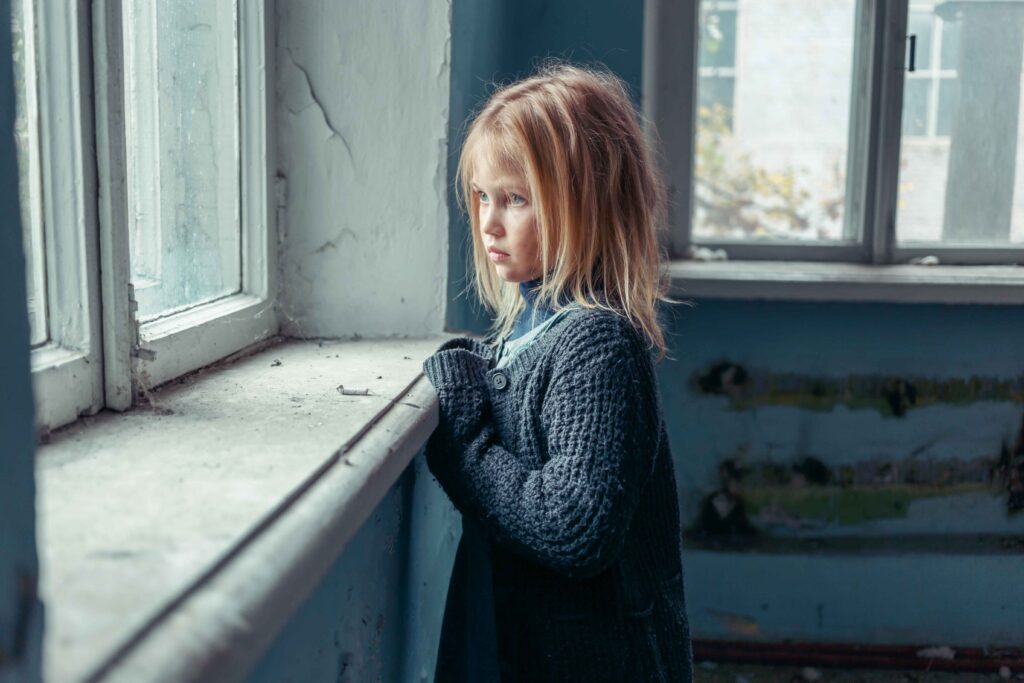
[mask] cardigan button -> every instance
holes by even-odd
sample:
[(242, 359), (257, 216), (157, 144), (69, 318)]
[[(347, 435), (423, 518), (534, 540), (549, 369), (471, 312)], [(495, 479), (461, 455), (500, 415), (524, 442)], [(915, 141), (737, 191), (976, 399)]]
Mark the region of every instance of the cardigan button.
[(492, 377), (492, 381), (495, 388), (499, 390), (503, 390), (507, 387), (508, 383), (508, 379), (505, 374), (500, 372), (496, 372)]

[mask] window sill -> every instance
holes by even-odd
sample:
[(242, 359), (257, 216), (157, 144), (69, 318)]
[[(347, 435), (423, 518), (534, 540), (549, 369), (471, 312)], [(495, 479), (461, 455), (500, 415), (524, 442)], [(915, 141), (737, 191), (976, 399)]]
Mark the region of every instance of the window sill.
[[(437, 423), (436, 394), (421, 373), (421, 362), (448, 337), (422, 339), (384, 339), (330, 342), (286, 340), (240, 360), (197, 373), (155, 391), (155, 407), (89, 417), (53, 434), (37, 455), (37, 473), (42, 595), (47, 609), (43, 662), (47, 680), (64, 682), (106, 673), (125, 680), (181, 679), (232, 680), (243, 678), (427, 440)], [(342, 395), (337, 386), (369, 390), (368, 395)]]
[(881, 266), (860, 264), (765, 261), (733, 261), (699, 262), (671, 261), (672, 295), (681, 298), (708, 298), (812, 301), (845, 301), (899, 303), (988, 304), (1024, 305), (1024, 266), (945, 266), (891, 265)]

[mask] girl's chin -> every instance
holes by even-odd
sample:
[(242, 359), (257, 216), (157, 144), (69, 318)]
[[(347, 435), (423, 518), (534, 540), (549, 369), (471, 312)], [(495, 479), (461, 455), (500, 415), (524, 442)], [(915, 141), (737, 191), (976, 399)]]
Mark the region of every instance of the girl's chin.
[(530, 281), (541, 276), (537, 270), (537, 275), (533, 275), (507, 263), (493, 263), (496, 274), (503, 280), (510, 283), (518, 283)]
[(522, 278), (518, 272), (502, 265), (498, 264), (495, 268), (496, 274), (503, 280), (507, 282), (514, 283), (527, 280), (530, 278)]
[(534, 279), (534, 277), (502, 273), (499, 268), (498, 274), (501, 279), (511, 284), (517, 284), (530, 281)]

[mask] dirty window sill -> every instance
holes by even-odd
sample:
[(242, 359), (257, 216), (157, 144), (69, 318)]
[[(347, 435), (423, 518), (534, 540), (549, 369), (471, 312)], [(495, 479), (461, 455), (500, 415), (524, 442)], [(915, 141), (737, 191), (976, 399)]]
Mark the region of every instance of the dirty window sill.
[[(436, 394), (421, 373), (421, 364), (448, 336), (420, 339), (385, 339), (327, 342), (286, 340), (229, 364), (199, 372), (155, 391), (153, 407), (86, 418), (56, 433), (38, 450), (37, 465), (41, 592), (47, 611), (43, 666), (48, 681), (78, 680), (97, 674), (114, 674), (127, 680), (177, 679), (184, 673), (207, 680), (236, 679), (251, 667), (429, 437), (437, 422)], [(341, 394), (339, 384), (357, 393)]]
[(964, 266), (872, 265), (848, 263), (823, 263), (772, 261), (733, 261), (701, 262), (671, 261), (672, 294), (676, 297), (700, 299), (704, 298), (905, 303), (989, 304), (1024, 305), (1024, 266)]

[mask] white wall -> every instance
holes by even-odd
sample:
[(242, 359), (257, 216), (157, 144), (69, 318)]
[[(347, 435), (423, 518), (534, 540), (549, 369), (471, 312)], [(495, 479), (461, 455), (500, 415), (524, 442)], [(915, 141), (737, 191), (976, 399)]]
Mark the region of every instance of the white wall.
[(287, 205), (279, 214), (281, 286), (280, 313), (283, 334), (301, 337), (424, 335), (443, 331), (447, 261), (446, 156), (450, 37), (450, 2), (412, 3), (395, 0), (313, 0), (298, 2), (277, 1), (278, 174), (286, 179)]

